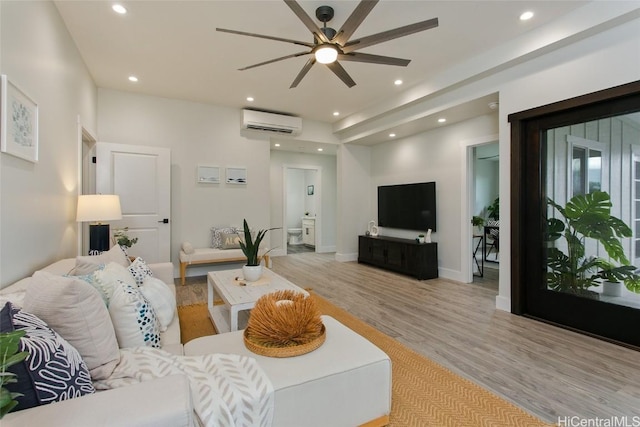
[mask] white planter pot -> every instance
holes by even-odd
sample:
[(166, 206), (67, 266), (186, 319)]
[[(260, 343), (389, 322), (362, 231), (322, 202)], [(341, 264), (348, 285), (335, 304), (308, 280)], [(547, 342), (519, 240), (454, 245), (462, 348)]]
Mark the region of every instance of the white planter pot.
[(622, 283), (620, 282), (615, 282), (603, 281), (603, 290), (602, 295), (618, 297), (622, 295)]
[(262, 274), (263, 270), (263, 265), (253, 266), (244, 265), (242, 268), (243, 272), (243, 276), (246, 281), (253, 282), (259, 280)]

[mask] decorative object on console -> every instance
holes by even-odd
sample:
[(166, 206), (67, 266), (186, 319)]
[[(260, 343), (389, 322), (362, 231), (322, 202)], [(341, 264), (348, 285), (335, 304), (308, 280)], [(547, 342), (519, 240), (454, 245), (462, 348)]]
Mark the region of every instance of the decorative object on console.
[(432, 243), (431, 239), (431, 235), (432, 231), (433, 230), (429, 229), (427, 231), (426, 237), (425, 235), (424, 243)]
[(89, 255), (97, 255), (109, 249), (109, 225), (101, 223), (103, 221), (118, 220), (122, 219), (120, 200), (118, 195), (113, 195), (97, 194), (95, 195), (82, 195), (78, 196), (77, 215), (76, 221), (81, 222), (94, 222), (90, 227), (90, 236)]
[(34, 163), (38, 161), (38, 105), (30, 98), (12, 83), (8, 80), (6, 75), (1, 75), (0, 136), (0, 147), (1, 151)]
[(374, 237), (378, 236), (378, 227), (375, 220), (371, 220), (368, 225), (368, 235)]
[(244, 334), (244, 341), (247, 348), (251, 351), (258, 354), (271, 357), (288, 357), (301, 355), (317, 349), (325, 340), (325, 329), (320, 316), (320, 312), (316, 306), (314, 299), (301, 293), (289, 290), (285, 290), (267, 294), (258, 299), (255, 306), (252, 310)]
[(276, 228), (259, 230), (256, 234), (254, 239), (245, 218), (243, 221), (243, 229), (244, 239), (240, 239), (239, 243), (242, 250), (247, 259), (246, 265), (243, 268), (244, 279), (251, 282), (259, 279), (262, 274), (262, 267), (261, 263), (262, 259), (269, 251), (261, 256), (259, 254), (259, 246), (268, 231), (275, 229)]
[(420, 243), (425, 243), (425, 236), (424, 234), (420, 234), (416, 239), (417, 242)]

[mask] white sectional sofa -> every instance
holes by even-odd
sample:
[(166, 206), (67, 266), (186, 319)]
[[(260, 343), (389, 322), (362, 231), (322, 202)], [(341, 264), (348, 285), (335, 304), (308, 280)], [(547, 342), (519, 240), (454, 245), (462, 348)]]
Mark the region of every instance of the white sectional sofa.
[[(270, 358), (250, 353), (243, 344), (242, 331), (199, 338), (191, 341), (184, 346), (180, 343), (180, 326), (177, 314), (161, 336), (162, 349), (174, 354), (190, 356), (220, 353), (244, 355), (255, 359), (272, 384), (274, 389), (273, 426), (376, 426), (387, 425), (391, 406), (391, 363), (389, 357), (375, 346), (331, 317), (323, 316), (327, 334), (326, 342), (318, 349), (305, 355), (291, 358)], [(173, 375), (136, 384), (35, 407), (7, 414), (0, 423), (4, 427), (40, 425), (55, 426), (161, 426), (173, 427), (199, 425), (199, 420), (195, 414), (189, 380), (185, 375)], [(24, 279), (0, 291), (0, 301), (12, 300), (20, 303), (30, 280)], [(173, 281), (173, 265), (169, 263), (149, 265), (155, 277), (161, 279), (175, 292)], [(55, 263), (41, 270), (56, 275), (68, 274), (75, 265), (75, 259), (67, 259)]]

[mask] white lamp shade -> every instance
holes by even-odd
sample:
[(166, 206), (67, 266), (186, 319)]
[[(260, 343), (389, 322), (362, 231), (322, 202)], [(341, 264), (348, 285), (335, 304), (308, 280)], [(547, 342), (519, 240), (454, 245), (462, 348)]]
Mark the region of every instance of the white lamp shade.
[(322, 64), (327, 64), (335, 62), (338, 56), (338, 52), (336, 48), (330, 45), (326, 45), (328, 46), (321, 47), (315, 51), (315, 57), (318, 62)]
[(80, 195), (78, 199), (77, 212), (77, 216), (76, 220), (79, 222), (84, 222), (116, 220), (122, 219), (120, 200), (118, 195), (100, 195)]

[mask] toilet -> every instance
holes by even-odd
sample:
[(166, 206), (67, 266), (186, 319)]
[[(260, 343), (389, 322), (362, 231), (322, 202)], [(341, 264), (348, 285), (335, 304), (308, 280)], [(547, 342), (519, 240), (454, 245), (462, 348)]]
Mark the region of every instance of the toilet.
[(302, 228), (290, 228), (287, 230), (288, 236), (288, 243), (291, 245), (298, 245), (302, 244)]

